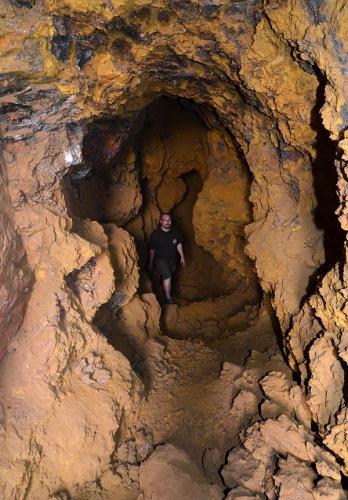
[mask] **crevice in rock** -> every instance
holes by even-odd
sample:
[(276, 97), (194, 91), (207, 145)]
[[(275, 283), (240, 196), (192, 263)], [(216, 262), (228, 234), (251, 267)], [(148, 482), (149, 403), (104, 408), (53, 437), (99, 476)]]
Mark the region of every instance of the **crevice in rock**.
[(337, 193), (337, 186), (338, 176), (335, 162), (338, 160), (338, 142), (331, 139), (329, 131), (325, 129), (322, 120), (321, 111), (325, 102), (325, 89), (327, 82), (325, 77), (316, 66), (314, 70), (319, 83), (317, 88), (316, 99), (316, 103), (312, 111), (310, 125), (316, 132), (316, 139), (314, 144), (316, 155), (312, 162), (313, 184), (317, 201), (317, 206), (314, 213), (314, 220), (318, 228), (323, 231), (323, 240), (325, 252), (325, 261), (320, 268), (316, 270), (309, 283), (308, 290), (308, 295), (311, 295), (315, 290), (319, 278), (329, 271), (337, 262), (341, 262), (344, 256), (344, 250), (345, 232), (343, 231), (336, 214), (339, 204)]

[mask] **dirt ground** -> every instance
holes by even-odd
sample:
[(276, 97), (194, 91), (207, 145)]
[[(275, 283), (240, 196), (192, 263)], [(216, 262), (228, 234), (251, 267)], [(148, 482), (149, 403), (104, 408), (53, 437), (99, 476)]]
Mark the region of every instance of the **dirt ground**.
[(190, 459), (204, 474), (207, 481), (224, 489), (223, 479), (220, 473), (229, 451), (234, 447), (241, 445), (240, 433), (253, 423), (261, 419), (260, 404), (264, 398), (259, 381), (271, 372), (292, 385), (291, 373), (284, 361), (278, 346), (268, 309), (263, 305), (256, 319), (252, 319), (245, 330), (231, 332), (229, 336), (215, 340), (206, 340), (199, 338), (181, 340), (162, 335), (149, 340), (144, 347), (143, 360), (134, 366), (146, 386), (146, 397), (142, 404), (136, 426), (128, 431), (128, 437), (116, 454), (116, 471), (121, 475), (123, 484), (127, 486), (124, 498), (137, 498), (138, 490), (136, 469), (139, 463), (139, 449), (146, 450), (144, 455), (150, 455), (157, 446), (169, 443), (186, 452)]

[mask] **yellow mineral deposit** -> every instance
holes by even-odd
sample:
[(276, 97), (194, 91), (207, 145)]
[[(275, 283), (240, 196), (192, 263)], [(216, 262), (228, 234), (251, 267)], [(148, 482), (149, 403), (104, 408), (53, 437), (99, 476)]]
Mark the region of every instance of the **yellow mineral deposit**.
[[(348, 325), (347, 202), (348, 114), (347, 1), (249, 0), (132, 0), (2, 0), (0, 7), (0, 129), (1, 141), (0, 198), (0, 498), (6, 500), (121, 500), (346, 499), (348, 480)], [(185, 267), (179, 265), (173, 276), (174, 303), (166, 303), (159, 275), (148, 268), (148, 241), (163, 212), (169, 214), (184, 240)]]

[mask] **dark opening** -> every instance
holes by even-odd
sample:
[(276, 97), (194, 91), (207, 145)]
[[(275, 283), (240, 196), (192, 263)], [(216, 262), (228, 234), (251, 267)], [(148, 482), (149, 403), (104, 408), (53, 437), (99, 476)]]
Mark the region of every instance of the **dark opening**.
[[(233, 328), (231, 320), (240, 310), (242, 316), (238, 328), (250, 319), (244, 308), (259, 307), (263, 296), (252, 263), (244, 254), (244, 225), (252, 220), (249, 202), (250, 175), (230, 135), (210, 111), (186, 100), (161, 97), (131, 119), (101, 121), (91, 124), (85, 136), (83, 147), (83, 163), (72, 168), (63, 181), (69, 211), (75, 222), (73, 230), (79, 232), (80, 220), (88, 219), (124, 228), (134, 239), (139, 259), (139, 285), (137, 293), (141, 296), (154, 292), (162, 308), (162, 331), (177, 338), (197, 337), (210, 338), (229, 335)], [(147, 269), (147, 243), (150, 235), (157, 225), (161, 211), (171, 212), (174, 224), (183, 234), (187, 266), (176, 270), (173, 283), (177, 307), (191, 319), (181, 324), (177, 322), (173, 326), (170, 306), (165, 306), (159, 275), (151, 276)], [(141, 338), (135, 339), (124, 327), (123, 309), (124, 299), (117, 291), (119, 279), (116, 265), (116, 292), (108, 303), (101, 306), (93, 322), (116, 348), (124, 353), (134, 366), (142, 362)], [(229, 220), (229, 213), (235, 211), (235, 215)]]
[[(319, 83), (317, 90), (317, 97), (316, 106), (312, 109), (311, 126), (316, 132), (316, 141), (315, 146), (316, 152), (316, 156), (313, 161), (313, 183), (317, 200), (317, 207), (314, 215), (314, 219), (318, 227), (324, 231), (324, 235), (325, 262), (321, 268), (317, 270), (315, 276), (322, 276), (338, 262), (340, 262), (343, 257), (345, 234), (341, 227), (336, 214), (339, 204), (337, 193), (337, 186), (338, 176), (335, 163), (337, 159), (337, 149), (338, 143), (330, 138), (330, 134), (325, 128), (323, 124), (320, 112), (325, 102), (325, 93), (326, 79), (317, 68), (316, 73)], [(315, 279), (313, 285), (317, 284)]]

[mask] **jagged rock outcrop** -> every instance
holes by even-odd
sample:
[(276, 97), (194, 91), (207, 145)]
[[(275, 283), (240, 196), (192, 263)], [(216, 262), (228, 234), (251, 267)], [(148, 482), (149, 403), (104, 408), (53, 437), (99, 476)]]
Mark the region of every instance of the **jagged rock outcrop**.
[[(171, 445), (164, 445), (157, 448), (148, 460), (141, 465), (140, 472), (140, 486), (143, 492), (141, 498), (167, 498), (168, 500), (175, 499), (179, 496), (184, 499), (202, 499), (209, 498), (216, 500), (223, 498), (222, 488), (220, 488), (216, 485), (210, 485), (199, 469), (192, 463), (185, 452)], [(166, 478), (165, 482), (162, 478)]]
[(0, 300), (1, 304), (0, 317), (0, 360), (4, 355), (8, 345), (13, 335), (17, 332), (23, 318), (31, 289), (33, 278), (32, 273), (26, 261), (25, 253), (21, 239), (14, 227), (13, 220), (13, 210), (8, 193), (7, 182), (4, 170), (1, 168), (0, 179), (1, 199), (0, 224), (1, 228), (0, 253), (0, 267), (1, 271)]
[[(9, 348), (9, 352), (1, 367), (1, 392), (3, 404), (1, 416), (1, 493), (5, 498), (15, 495), (21, 498), (25, 492), (33, 497), (48, 497), (62, 490), (74, 491), (77, 485), (88, 482), (96, 474), (101, 475), (109, 466), (109, 457), (115, 448), (114, 435), (126, 417), (130, 419), (137, 409), (143, 388), (126, 359), (116, 351), (92, 328), (91, 321), (97, 309), (112, 296), (115, 286), (112, 262), (108, 248), (108, 239), (99, 223), (81, 224), (79, 229), (83, 237), (72, 231), (72, 223), (67, 217), (63, 199), (60, 167), (77, 160), (79, 147), (74, 140), (82, 136), (67, 133), (64, 124), (50, 132), (49, 113), (40, 108), (42, 131), (26, 130), (21, 141), (7, 143), (4, 149), (4, 157), (7, 161), (10, 193), (14, 210), (13, 224), (22, 238), (26, 258), (35, 278), (21, 329)], [(24, 274), (23, 286), (27, 279)]]
[[(120, 331), (132, 329), (135, 335), (122, 350), (131, 360), (135, 352), (140, 374), (145, 372), (147, 350), (159, 332), (160, 309), (143, 275), (138, 295), (138, 266), (133, 239), (117, 226), (126, 225), (140, 247), (158, 221), (159, 209), (170, 210), (184, 200), (187, 192), (181, 177), (195, 167), (204, 184), (193, 213), (198, 242), (221, 263), (250, 281), (252, 293), (232, 319), (226, 311), (235, 279), (226, 273), (227, 299), (209, 298), (207, 305), (223, 304), (223, 320), (207, 306), (204, 319), (194, 303), (166, 313), (167, 330), (186, 339), (193, 328), (206, 330), (209, 339), (222, 329), (224, 337), (249, 327), (255, 320), (256, 274), (263, 292), (269, 294), (282, 332), (284, 353), (301, 380), (303, 391), (280, 377), (264, 373), (256, 391), (244, 380), (234, 395), (232, 411), (247, 413), (240, 426), (253, 425), (241, 448), (232, 452), (225, 474), (231, 489), (228, 498), (277, 492), (280, 498), (290, 498), (299, 487), (298, 476), (304, 477), (302, 495), (307, 496), (340, 498), (339, 473), (348, 474), (346, 385), (347, 263), (343, 247), (347, 225), (347, 63), (347, 12), (344, 2), (263, 1), (213, 3), (169, 1), (146, 5), (141, 2), (77, 2), (73, 0), (4, 0), (0, 8), (1, 44), (0, 62), (2, 165), (1, 179), (0, 339), (1, 373), (0, 494), (5, 498), (44, 495), (88, 495), (96, 478), (114, 496), (117, 481), (109, 458), (132, 426), (144, 388), (126, 358), (100, 336), (105, 318), (96, 316), (106, 308)], [(177, 148), (181, 135), (161, 136), (162, 128), (143, 135), (142, 164), (149, 185), (142, 190), (134, 146), (146, 106), (162, 95), (188, 100), (199, 117), (179, 152), (171, 165), (166, 153)], [(284, 414), (288, 415), (294, 443), (300, 433), (299, 453), (283, 449), (264, 432), (283, 435)], [(305, 438), (298, 424), (307, 425), (312, 418), (328, 451), (321, 456), (308, 429)], [(262, 390), (267, 397), (257, 418), (266, 422), (252, 422)], [(238, 482), (231, 472), (236, 462), (245, 475)], [(186, 292), (193, 301), (204, 295), (200, 287)], [(343, 466), (332, 465), (328, 453), (342, 461)], [(252, 452), (248, 447), (254, 433), (258, 436)], [(85, 146), (95, 130), (92, 151)], [(337, 169), (338, 208), (334, 199)]]

